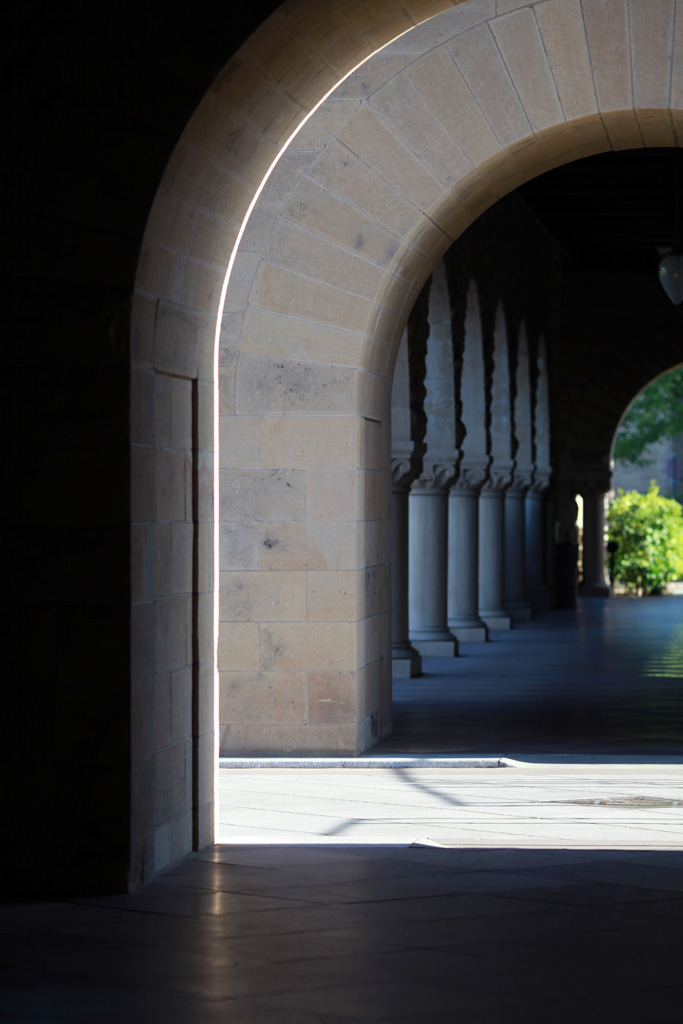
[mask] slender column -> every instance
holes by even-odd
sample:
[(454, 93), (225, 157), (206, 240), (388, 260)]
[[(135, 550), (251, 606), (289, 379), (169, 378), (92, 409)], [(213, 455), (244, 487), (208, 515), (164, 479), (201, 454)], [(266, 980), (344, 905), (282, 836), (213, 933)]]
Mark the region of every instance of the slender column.
[(488, 638), (488, 629), (478, 614), (478, 579), (479, 493), (486, 475), (486, 461), (479, 465), (461, 465), (459, 478), (451, 488), (449, 495), (448, 545), (448, 626), (459, 642), (485, 642)]
[(511, 486), (505, 493), (505, 508), (504, 603), (506, 608), (514, 621), (529, 621), (532, 617), (531, 607), (526, 598), (525, 518), (525, 496), (531, 483), (531, 466), (526, 474), (516, 471)]
[(532, 485), (525, 495), (525, 552), (527, 595), (533, 609), (548, 608), (549, 598), (545, 567), (545, 494), (548, 488), (549, 476), (535, 471)]
[(605, 577), (604, 503), (604, 494), (598, 489), (586, 489), (583, 495), (583, 524), (582, 581), (579, 588), (580, 595), (609, 597), (610, 589)]
[(397, 678), (419, 677), (422, 670), (421, 654), (410, 644), (409, 637), (408, 595), (409, 589), (409, 487), (416, 474), (413, 464), (409, 459), (392, 459), (392, 675)]
[(479, 505), (479, 616), (491, 630), (511, 629), (512, 618), (504, 606), (504, 555), (505, 491), (510, 481), (511, 465), (506, 471), (501, 467), (494, 467), (480, 494)]
[(409, 613), (411, 642), (423, 656), (454, 657), (457, 653), (457, 641), (447, 626), (447, 552), (448, 530), (448, 489), (455, 473), (454, 467), (437, 465), (427, 469), (411, 489), (409, 500)]

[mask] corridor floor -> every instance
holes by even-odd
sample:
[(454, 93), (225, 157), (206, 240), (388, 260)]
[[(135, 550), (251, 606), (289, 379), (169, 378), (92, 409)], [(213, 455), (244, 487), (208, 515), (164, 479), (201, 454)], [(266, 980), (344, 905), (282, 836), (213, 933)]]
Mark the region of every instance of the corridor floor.
[(456, 667), (428, 664), (425, 678), (397, 686), (396, 735), (379, 753), (463, 753), (518, 757), (524, 764), (480, 769), (336, 769), (228, 768), (220, 770), (222, 841), (135, 894), (8, 906), (0, 912), (0, 1022), (195, 1024), (487, 1024), (502, 1021), (547, 1024), (678, 1024), (683, 1003), (683, 853), (683, 776), (680, 719), (682, 601), (667, 599), (659, 602), (585, 602), (577, 613), (553, 613), (476, 649), (466, 648)]

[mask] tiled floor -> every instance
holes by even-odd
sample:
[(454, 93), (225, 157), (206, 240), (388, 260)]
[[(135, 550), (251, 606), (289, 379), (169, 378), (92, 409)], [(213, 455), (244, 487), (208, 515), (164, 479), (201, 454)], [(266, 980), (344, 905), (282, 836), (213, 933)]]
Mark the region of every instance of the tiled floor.
[(589, 603), (577, 615), (558, 612), (474, 650), (467, 648), (457, 665), (428, 665), (428, 676), (397, 688), (397, 735), (384, 750), (462, 751), (517, 756), (525, 766), (484, 769), (225, 770), (221, 772), (223, 836), (229, 841), (178, 867), (136, 895), (8, 907), (0, 913), (0, 1021), (7, 1022), (242, 1024), (391, 1024), (485, 1024), (502, 1021), (547, 1024), (679, 1024), (683, 1002), (683, 858), (681, 847), (681, 673), (683, 604), (667, 601)]

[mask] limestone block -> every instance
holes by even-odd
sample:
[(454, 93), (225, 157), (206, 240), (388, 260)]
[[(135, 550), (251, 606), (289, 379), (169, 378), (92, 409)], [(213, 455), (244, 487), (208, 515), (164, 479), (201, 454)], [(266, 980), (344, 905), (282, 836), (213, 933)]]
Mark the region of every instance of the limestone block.
[(380, 54), (375, 55), (372, 60), (362, 65), (335, 89), (335, 97), (352, 99), (356, 98), (365, 99), (372, 95), (388, 81), (403, 70), (411, 61), (412, 55), (399, 52), (393, 52), (392, 48), (396, 43), (392, 43)]
[(382, 559), (382, 551), (384, 539), (383, 534), (383, 523), (380, 519), (373, 521), (366, 521), (358, 532), (357, 538), (359, 547), (358, 556), (358, 567), (365, 567), (379, 564)]
[(419, 158), (408, 150), (376, 113), (368, 107), (363, 107), (344, 127), (338, 135), (338, 139), (358, 156), (372, 165), (406, 198), (421, 210), (425, 210), (435, 202), (442, 193), (442, 185), (423, 165)]
[[(197, 376), (198, 360), (198, 340), (200, 328), (200, 315), (194, 311), (161, 299), (158, 304), (154, 341), (154, 365), (156, 370), (192, 379)], [(209, 308), (203, 307), (198, 302), (195, 308)]]
[(203, 213), (199, 218), (189, 252), (190, 258), (199, 263), (204, 264), (220, 272), (224, 273), (237, 238), (237, 233), (232, 225), (208, 213)]
[(234, 415), (235, 411), (235, 386), (237, 363), (236, 357), (221, 352), (220, 356), (219, 373), (219, 412), (220, 416), (229, 415)]
[(362, 334), (331, 326), (282, 317), (278, 314), (250, 307), (244, 319), (244, 331), (241, 347), (241, 353), (277, 357), (290, 358), (352, 366), (357, 365), (363, 338)]
[(240, 251), (247, 253), (252, 252), (260, 252), (265, 248), (270, 234), (283, 206), (283, 202), (258, 202), (251, 213), (240, 243)]
[[(171, 699), (170, 713), (171, 721), (171, 742), (176, 743), (192, 736), (192, 668), (188, 666), (171, 673), (170, 695)], [(213, 689), (213, 669), (210, 673), (211, 679), (211, 689)]]
[(309, 169), (307, 177), (385, 229), (390, 237), (398, 240), (410, 230), (418, 213), (415, 206), (393, 189), (387, 187), (387, 182), (380, 173), (360, 159), (347, 147), (333, 139)]
[[(282, 135), (290, 133), (296, 121), (301, 115), (301, 109), (294, 99), (285, 95), (277, 85), (266, 78), (259, 69), (246, 60), (236, 56), (217, 78), (212, 90), (225, 102), (229, 98), (229, 104), (234, 110), (237, 106), (245, 118), (277, 143)], [(227, 95), (221, 95), (228, 89)]]
[(458, 36), (447, 45), (475, 98), (503, 146), (509, 146), (530, 134), (529, 122), (488, 26), (480, 25)]
[(527, 7), (503, 17), (499, 17), (491, 22), (492, 31), (525, 110), (528, 119), (534, 131), (540, 131), (564, 120), (564, 115), (534, 13)]
[(131, 832), (133, 836), (146, 837), (152, 833), (154, 822), (154, 798), (153, 761), (151, 757), (135, 761), (131, 775)]
[(190, 596), (176, 596), (157, 600), (156, 605), (156, 669), (160, 672), (181, 667), (187, 664), (189, 659), (188, 646), (188, 622), (191, 612), (192, 602)]
[(352, 414), (356, 407), (356, 371), (351, 368), (325, 365), (319, 362), (308, 362), (263, 356), (244, 356), (238, 359), (237, 390), (237, 414), (241, 416), (257, 413), (315, 412), (333, 414)]
[(219, 367), (230, 364), (239, 352), (245, 316), (244, 312), (236, 311), (224, 312), (222, 317), (219, 344)]
[(470, 162), (445, 128), (434, 111), (406, 74), (391, 81), (372, 97), (371, 104), (385, 123), (394, 131), (403, 144), (413, 152), (439, 181), (450, 187), (471, 168)]
[(243, 468), (256, 467), (258, 463), (258, 437), (259, 421), (257, 416), (221, 416), (219, 428), (220, 436), (220, 468)]
[(196, 486), (197, 514), (200, 521), (212, 522), (214, 518), (214, 456), (212, 452), (199, 452), (196, 458), (197, 467), (196, 480), (192, 480), (192, 457), (191, 453), (186, 453), (186, 480), (187, 486), (186, 509), (186, 515), (188, 519), (193, 516), (193, 499), (192, 488)]
[(312, 24), (310, 20), (306, 37), (313, 49), (317, 52), (335, 69), (343, 73), (372, 53), (373, 48), (355, 29), (354, 23), (346, 18), (342, 12), (335, 7), (327, 7), (323, 19)]
[(154, 532), (156, 528), (154, 525), (137, 525), (133, 524), (131, 528), (131, 600), (135, 603), (153, 600), (155, 596), (154, 569)]
[(644, 145), (648, 147), (672, 147), (677, 144), (674, 129), (667, 110), (637, 109), (636, 115)]
[(623, 111), (603, 113), (603, 118), (612, 148), (616, 151), (643, 147), (643, 142), (639, 124), (635, 113), (631, 108)]
[(171, 742), (171, 673), (163, 673), (156, 676), (154, 680), (153, 744), (156, 750), (169, 746)]
[(586, 157), (604, 152), (610, 148), (607, 133), (600, 115), (577, 119), (569, 122), (568, 126), (574, 137), (577, 146), (582, 155)]
[(553, 166), (561, 166), (566, 163), (580, 158), (581, 154), (574, 135), (566, 124), (561, 124), (544, 130), (540, 135), (544, 151)]
[(157, 518), (161, 521), (185, 520), (186, 508), (186, 456), (184, 452), (165, 449), (155, 452), (156, 482), (156, 500)]
[(629, 31), (629, 10), (627, 0), (594, 0), (582, 5), (599, 110), (625, 110), (632, 108), (630, 61), (623, 59), (630, 52)]
[(213, 452), (214, 446), (213, 387), (213, 380), (197, 380), (197, 450)]
[(256, 622), (260, 621), (279, 622), (304, 621), (306, 616), (306, 572), (246, 572), (232, 571), (220, 573), (219, 617), (221, 622), (236, 621)]
[[(293, 222), (292, 228), (281, 227), (285, 246), (292, 246), (303, 237), (300, 230), (305, 229), (353, 254), (381, 267), (387, 267), (391, 262), (399, 245), (399, 239), (369, 216), (358, 211), (352, 203), (337, 198), (310, 178), (306, 177), (301, 180), (283, 211), (283, 217)], [(328, 261), (333, 254), (333, 263), (336, 274), (346, 290), (372, 297), (382, 276), (371, 266), (345, 258), (343, 252), (336, 254), (318, 242), (317, 249)], [(277, 235), (273, 241), (274, 263), (283, 259), (283, 243), (277, 244)], [(299, 257), (303, 274), (310, 273), (305, 253)], [(363, 284), (362, 269), (366, 265), (367, 284)], [(298, 237), (293, 228), (294, 224), (299, 226)], [(320, 277), (320, 267), (315, 276)]]
[(226, 295), (224, 313), (228, 314), (243, 311), (249, 302), (249, 294), (261, 256), (261, 253), (244, 252), (240, 249), (234, 262)]
[(219, 627), (218, 648), (218, 671), (243, 670), (257, 670), (259, 666), (259, 627), (257, 622), (222, 622)]
[(157, 752), (154, 757), (155, 771), (155, 823), (160, 824), (182, 813), (191, 806), (191, 741), (185, 741), (165, 748)]
[(356, 501), (358, 470), (348, 469), (309, 469), (306, 473), (307, 497), (306, 505), (309, 522), (315, 521), (356, 520)]
[(537, 4), (534, 11), (543, 38), (543, 42), (565, 115), (568, 120), (589, 115), (597, 110), (597, 105), (580, 0), (551, 0), (545, 3)]
[(353, 723), (356, 715), (356, 681), (354, 672), (308, 672), (308, 724), (313, 725), (340, 725)]
[(158, 372), (154, 376), (154, 442), (157, 448), (168, 447), (179, 449), (192, 449), (192, 385), (191, 381), (169, 376)]
[(132, 522), (153, 522), (156, 517), (156, 453), (154, 449), (133, 444), (131, 448), (131, 514)]
[(260, 459), (262, 467), (277, 467), (281, 466), (323, 468), (338, 468), (352, 466), (356, 463), (357, 439), (357, 418), (352, 416), (325, 417), (321, 416), (298, 417), (294, 416), (271, 416), (262, 418), (260, 428)]
[[(261, 626), (261, 666), (266, 671), (331, 670), (356, 669), (356, 646), (355, 623), (303, 622), (271, 622)], [(276, 577), (286, 574), (271, 574)]]
[(220, 473), (220, 514), (221, 522), (303, 520), (306, 518), (306, 473), (300, 469), (222, 469)]
[(282, 523), (262, 526), (260, 532), (260, 569), (265, 570), (317, 570), (347, 568), (354, 568), (354, 529), (351, 523), (316, 522), (310, 523)]
[(671, 107), (679, 111), (683, 109), (683, 9), (679, 3), (676, 10), (675, 35), (671, 87)]
[(654, 4), (649, 0), (629, 0), (631, 50), (633, 70), (633, 103), (636, 108), (652, 107), (665, 109), (670, 105), (671, 43), (674, 25), (675, 0), (659, 0)]
[(384, 493), (383, 484), (383, 474), (373, 470), (366, 470), (361, 473), (356, 510), (357, 518), (363, 520), (373, 520), (388, 515), (387, 508), (387, 503), (390, 499), (390, 486), (388, 496)]
[(335, 93), (298, 132), (293, 147), (299, 150), (308, 150), (319, 151), (327, 142), (346, 122), (358, 108), (360, 103), (360, 99), (338, 99)]
[(327, 284), (306, 279), (277, 267), (261, 263), (254, 282), (250, 301), (254, 306), (311, 321), (362, 332), (371, 328), (375, 306), (368, 300)]
[(154, 751), (154, 708), (155, 690), (153, 678), (148, 678), (134, 684), (131, 688), (131, 757), (133, 761), (150, 757)]
[(412, 82), (431, 107), (441, 123), (457, 143), (471, 164), (477, 166), (499, 152), (499, 144), (490, 126), (468, 88), (463, 77), (446, 48), (441, 47), (415, 62), (407, 72)]
[(357, 573), (350, 571), (313, 571), (307, 573), (307, 616), (309, 621), (353, 621), (356, 617), (356, 585)]
[(157, 610), (155, 602), (140, 604), (132, 604), (131, 609), (131, 680), (135, 685), (153, 676), (156, 670), (155, 649), (156, 627), (156, 616)]
[[(356, 671), (356, 688), (358, 711), (360, 715), (364, 717), (375, 712), (382, 703), (381, 690), (381, 662), (374, 662)], [(391, 675), (390, 678), (390, 687), (389, 702), (391, 702)]]
[[(256, 523), (221, 522), (219, 535), (220, 541), (220, 570), (243, 569), (257, 569), (259, 564), (259, 527)], [(212, 530), (211, 526), (206, 528)]]
[[(197, 728), (200, 736), (209, 733), (213, 734), (215, 728), (214, 709), (214, 695), (215, 677), (214, 664), (200, 664), (198, 673), (197, 690)], [(191, 704), (178, 704), (179, 709), (185, 709), (189, 714), (192, 710)], [(190, 735), (186, 730), (185, 735)]]
[(133, 444), (151, 445), (154, 441), (154, 376), (150, 370), (132, 365), (130, 373), (131, 399), (130, 432), (130, 439)]
[(232, 724), (245, 723), (265, 723), (304, 724), (306, 716), (306, 676), (304, 672), (222, 672), (220, 679), (220, 721)]
[(297, 183), (306, 172), (312, 161), (315, 154), (309, 151), (301, 152), (294, 150), (288, 150), (281, 157), (269, 177), (259, 198), (262, 203), (283, 203), (288, 200)]
[(358, 623), (359, 661), (360, 665), (369, 665), (379, 660), (380, 656), (383, 652), (384, 635), (383, 630), (385, 623), (383, 616), (375, 615), (362, 620)]
[(221, 753), (228, 756), (236, 753), (265, 754), (304, 754), (311, 753), (335, 755), (355, 755), (359, 750), (356, 738), (355, 723), (332, 726), (286, 725), (267, 725), (260, 724), (229, 724), (221, 727)]
[(135, 366), (151, 368), (153, 364), (154, 342), (154, 329), (156, 314), (156, 299), (136, 288), (133, 296), (131, 312), (131, 364)]

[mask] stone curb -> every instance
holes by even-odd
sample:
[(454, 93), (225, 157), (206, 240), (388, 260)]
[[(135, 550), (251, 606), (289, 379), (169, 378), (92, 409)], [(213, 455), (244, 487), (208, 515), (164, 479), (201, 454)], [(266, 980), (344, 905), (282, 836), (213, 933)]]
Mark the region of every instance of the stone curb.
[(300, 768), (304, 769), (341, 768), (382, 769), (431, 768), (490, 768), (507, 767), (501, 756), (467, 758), (430, 756), (421, 757), (408, 756), (404, 757), (358, 757), (354, 758), (332, 757), (219, 757), (219, 768), (279, 768)]

